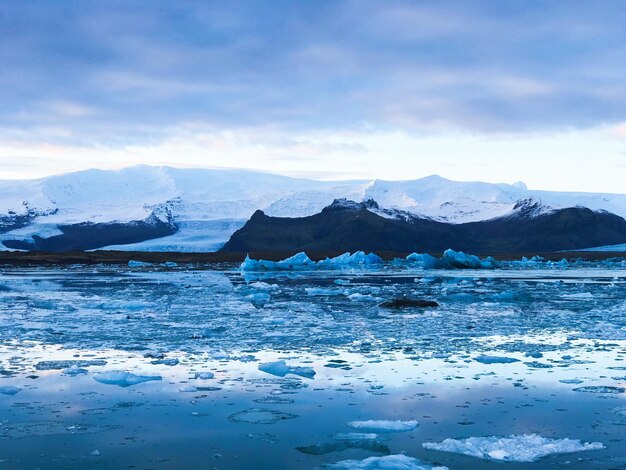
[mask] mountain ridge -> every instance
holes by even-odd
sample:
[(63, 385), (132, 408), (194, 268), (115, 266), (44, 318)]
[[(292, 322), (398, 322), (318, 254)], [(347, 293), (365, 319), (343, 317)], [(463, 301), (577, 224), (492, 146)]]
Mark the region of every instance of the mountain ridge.
[(376, 213), (376, 202), (361, 203), (338, 200), (317, 214), (299, 218), (270, 217), (258, 209), (241, 229), (237, 230), (222, 248), (223, 252), (296, 251), (325, 251), (334, 250), (353, 251), (440, 252), (450, 247), (456, 250), (495, 254), (504, 253), (539, 252), (582, 249), (586, 247), (626, 243), (626, 219), (611, 213), (580, 207), (544, 210), (540, 205), (531, 201), (518, 205), (512, 213), (483, 221), (454, 224), (416, 217), (410, 218), (386, 218)]
[(478, 182), (457, 182), (435, 175), (413, 180), (400, 181), (372, 180), (317, 181), (238, 169), (205, 170), (141, 165), (120, 170), (89, 170), (33, 180), (0, 180), (0, 249), (8, 249), (5, 242), (17, 246), (10, 240), (31, 244), (35, 236), (44, 239), (63, 234), (60, 228), (78, 224), (125, 224), (141, 222), (154, 213), (169, 212), (176, 229), (173, 233), (158, 237), (147, 236), (134, 243), (110, 244), (97, 247), (108, 249), (159, 251), (214, 251), (224, 244), (237, 229), (241, 228), (257, 208), (272, 216), (301, 217), (316, 214), (336, 200), (342, 198), (359, 201), (375, 200), (379, 207), (379, 214), (385, 217), (403, 216), (406, 220), (415, 217), (449, 223), (463, 223), (487, 220), (510, 213), (519, 201), (531, 198), (545, 208), (562, 208), (580, 205), (595, 210), (604, 210), (626, 217), (626, 194), (568, 193), (529, 190), (522, 184), (497, 184)]

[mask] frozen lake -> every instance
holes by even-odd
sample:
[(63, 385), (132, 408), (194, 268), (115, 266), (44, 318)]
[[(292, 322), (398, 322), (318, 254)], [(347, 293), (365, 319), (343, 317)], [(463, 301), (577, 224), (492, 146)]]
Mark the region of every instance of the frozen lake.
[[(174, 266), (21, 268), (3, 267), (0, 282), (0, 468), (269, 469), (368, 468), (429, 469), (444, 466), (450, 469), (593, 469), (626, 468), (626, 268), (621, 262), (572, 264), (567, 267), (510, 265), (497, 270), (428, 270), (387, 264), (377, 269), (243, 274), (236, 265), (205, 267)], [(403, 296), (438, 301), (439, 308), (384, 309), (378, 303)]]

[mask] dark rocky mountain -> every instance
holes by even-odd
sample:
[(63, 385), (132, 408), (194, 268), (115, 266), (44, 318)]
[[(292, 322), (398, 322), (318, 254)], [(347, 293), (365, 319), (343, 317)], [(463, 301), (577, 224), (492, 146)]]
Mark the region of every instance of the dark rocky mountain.
[(243, 228), (234, 233), (221, 250), (230, 252), (277, 251), (353, 251), (440, 252), (448, 248), (479, 253), (524, 253), (579, 249), (596, 246), (626, 243), (626, 219), (605, 211), (595, 211), (582, 207), (552, 209), (541, 205), (532, 199), (519, 201), (511, 213), (504, 216), (484, 221), (459, 224), (444, 223), (398, 211), (380, 210), (374, 201), (359, 203), (343, 200), (337, 200), (317, 214), (308, 217), (294, 218), (269, 217), (261, 211), (256, 211)]

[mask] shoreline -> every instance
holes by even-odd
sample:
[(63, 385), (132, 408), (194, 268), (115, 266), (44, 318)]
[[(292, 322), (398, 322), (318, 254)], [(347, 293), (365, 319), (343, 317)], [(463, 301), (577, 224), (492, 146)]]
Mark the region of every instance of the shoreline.
[[(248, 253), (236, 252), (159, 252), (98, 250), (86, 252), (82, 251), (72, 252), (40, 252), (0, 251), (0, 265), (9, 266), (44, 266), (82, 264), (93, 265), (97, 264), (126, 265), (130, 260), (153, 263), (175, 262), (181, 264), (200, 264), (239, 263), (243, 261)], [(612, 258), (626, 258), (626, 252), (601, 252), (579, 251), (575, 252), (526, 253), (474, 253), (482, 258), (490, 256), (503, 261), (519, 260), (524, 256), (528, 258), (538, 255), (549, 261), (559, 261), (565, 258), (569, 261), (579, 259), (590, 261), (600, 261)], [(249, 252), (250, 257), (254, 259), (264, 259), (272, 261), (278, 261), (289, 257), (297, 253), (292, 251), (274, 251), (270, 252)], [(317, 261), (342, 254), (342, 251), (322, 252), (313, 252), (306, 252), (312, 260)], [(390, 261), (396, 258), (404, 258), (411, 253), (385, 251), (376, 253), (385, 261)], [(439, 258), (443, 253), (429, 253)]]

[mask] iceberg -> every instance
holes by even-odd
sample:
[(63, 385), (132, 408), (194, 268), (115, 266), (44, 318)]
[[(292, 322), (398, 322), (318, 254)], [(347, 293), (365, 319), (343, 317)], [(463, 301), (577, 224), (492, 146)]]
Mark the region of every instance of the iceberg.
[(358, 266), (374, 266), (382, 264), (383, 260), (377, 255), (373, 253), (366, 254), (362, 251), (358, 251), (352, 254), (348, 252), (333, 258), (327, 258), (317, 263), (317, 269), (340, 269), (345, 267)]
[(489, 460), (517, 462), (532, 462), (549, 455), (603, 449), (603, 444), (598, 442), (583, 443), (579, 440), (565, 438), (561, 439), (555, 439), (545, 438), (536, 434), (527, 434), (523, 435), (513, 435), (506, 437), (472, 437), (464, 439), (455, 439), (449, 438), (439, 443), (427, 442), (422, 444), (425, 449), (456, 453)]
[(138, 375), (125, 371), (104, 371), (94, 375), (93, 379), (101, 383), (109, 385), (116, 385), (122, 387), (127, 387), (141, 383), (151, 381), (158, 381), (162, 380), (162, 376), (146, 376)]
[(435, 269), (438, 265), (439, 260), (433, 256), (425, 253), (424, 254), (412, 253), (406, 257), (406, 260), (417, 264), (425, 269)]
[(418, 422), (415, 420), (401, 421), (403, 420), (368, 420), (364, 421), (353, 421), (346, 424), (350, 427), (357, 429), (380, 433), (385, 432), (405, 432), (414, 430), (418, 426)]
[[(449, 249), (445, 251), (440, 259), (428, 254), (412, 253), (406, 257), (404, 261), (425, 269), (495, 269), (500, 267), (500, 263), (493, 257), (489, 257), (482, 259), (475, 255), (467, 254), (460, 251), (459, 252)], [(396, 260), (401, 263), (404, 260)]]
[(133, 260), (130, 260), (128, 263), (128, 267), (135, 268), (144, 267), (148, 267), (152, 265), (151, 263)]
[(252, 259), (247, 255), (241, 266), (241, 270), (245, 272), (285, 271), (333, 270), (354, 267), (362, 267), (377, 266), (383, 263), (382, 259), (374, 253), (367, 254), (361, 250), (352, 254), (348, 252), (333, 258), (327, 258), (318, 262), (312, 261), (303, 251), (286, 259), (276, 262), (262, 259), (258, 260)]
[(273, 362), (263, 363), (258, 366), (259, 370), (276, 376), (283, 377), (288, 374), (292, 374), (307, 378), (313, 378), (316, 374), (315, 370), (311, 367), (290, 366), (283, 360)]
[(363, 460), (345, 460), (327, 466), (326, 468), (337, 470), (448, 470), (447, 467), (437, 466), (432, 466), (424, 463), (417, 459), (400, 454), (377, 457), (370, 457)]
[(481, 260), (478, 256), (466, 254), (460, 251), (458, 252), (448, 248), (444, 253), (441, 259), (441, 263), (457, 269), (494, 269), (499, 267), (499, 263), (491, 256)]

